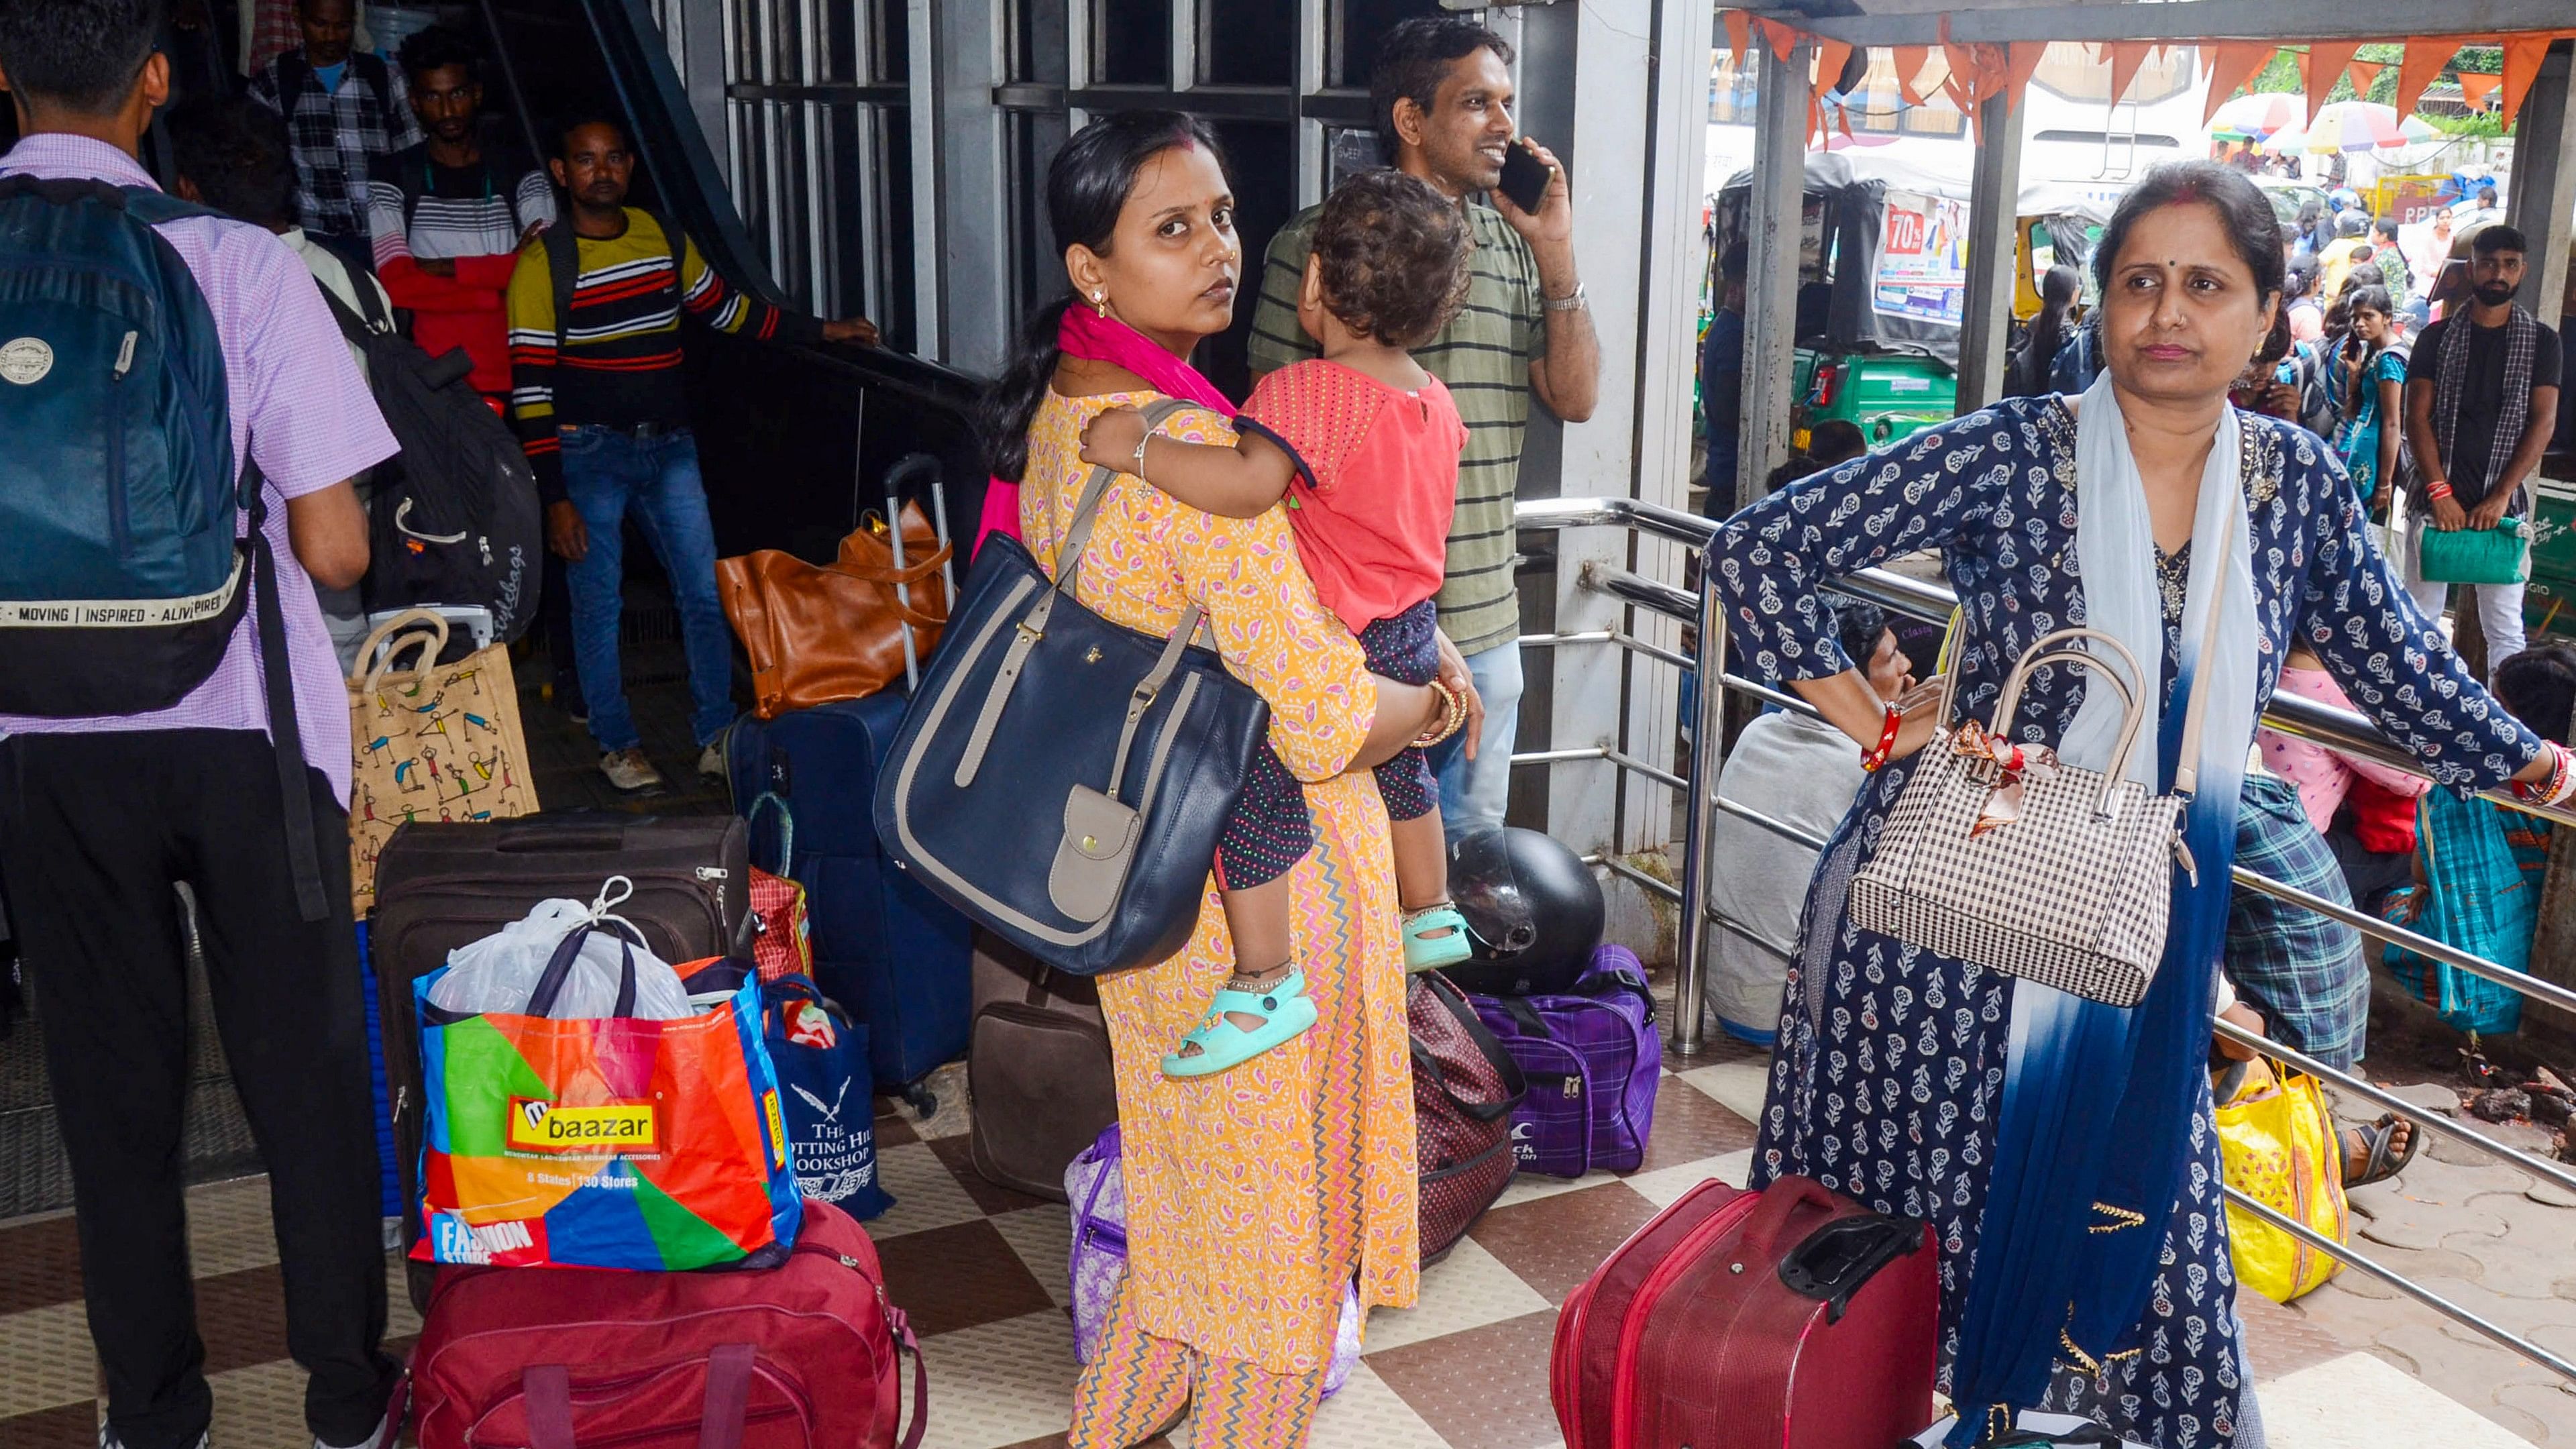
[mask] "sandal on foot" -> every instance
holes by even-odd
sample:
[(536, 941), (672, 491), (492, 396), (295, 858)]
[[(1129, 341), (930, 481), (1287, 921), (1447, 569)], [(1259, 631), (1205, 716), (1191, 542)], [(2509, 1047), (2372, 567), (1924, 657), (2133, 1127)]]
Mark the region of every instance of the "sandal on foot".
[[(2399, 1119), (2395, 1113), (2384, 1114), (2371, 1127), (2351, 1129), (2361, 1136), (2366, 1148), (2364, 1171), (2357, 1176), (2346, 1178), (2343, 1185), (2348, 1189), (2384, 1181), (2399, 1174), (2411, 1162), (2424, 1137), (2421, 1128), (2410, 1125), (2407, 1144), (2401, 1152), (2393, 1146)], [(2351, 1155), (2347, 1149), (2344, 1160), (2348, 1163)]]
[[(1224, 1072), (1305, 1032), (1318, 1020), (1317, 1008), (1305, 994), (1302, 972), (1294, 972), (1265, 991), (1255, 993), (1227, 987), (1216, 992), (1206, 1022), (1183, 1039), (1183, 1049), (1195, 1044), (1196, 1054), (1178, 1050), (1163, 1057), (1160, 1069), (1168, 1076), (1185, 1079)], [(1237, 1014), (1259, 1018), (1263, 1023), (1258, 1029), (1246, 1030), (1230, 1019)]]
[(1470, 959), (1471, 953), (1467, 924), (1453, 904), (1443, 903), (1406, 915), (1402, 928), (1407, 972), (1417, 972), (1457, 964)]

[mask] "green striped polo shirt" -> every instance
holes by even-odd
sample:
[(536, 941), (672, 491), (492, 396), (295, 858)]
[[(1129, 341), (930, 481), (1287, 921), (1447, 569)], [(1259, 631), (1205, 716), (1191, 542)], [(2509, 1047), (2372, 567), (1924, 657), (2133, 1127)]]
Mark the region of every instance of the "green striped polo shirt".
[[(1463, 653), (1471, 654), (1510, 643), (1518, 635), (1519, 615), (1513, 570), (1516, 545), (1513, 510), (1531, 396), (1530, 364), (1544, 352), (1545, 334), (1537, 267), (1526, 241), (1492, 207), (1473, 199), (1465, 205), (1476, 244), (1467, 299), (1458, 316), (1430, 343), (1413, 351), (1417, 361), (1447, 386), (1470, 433), (1459, 470), (1457, 504), (1447, 541), (1444, 584), (1437, 599), (1440, 624)], [(1320, 206), (1298, 214), (1270, 242), (1249, 349), (1249, 366), (1258, 375), (1318, 355), (1319, 348), (1298, 323), (1296, 303)]]

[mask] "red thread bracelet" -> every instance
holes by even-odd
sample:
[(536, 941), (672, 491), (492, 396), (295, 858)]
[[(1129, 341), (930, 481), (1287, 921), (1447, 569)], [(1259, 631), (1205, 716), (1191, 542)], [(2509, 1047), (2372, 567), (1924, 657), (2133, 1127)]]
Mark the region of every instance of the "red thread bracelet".
[(1902, 727), (1903, 714), (1891, 703), (1887, 708), (1881, 736), (1876, 746), (1862, 753), (1861, 764), (1865, 772), (1875, 772), (1887, 763), (1889, 755)]

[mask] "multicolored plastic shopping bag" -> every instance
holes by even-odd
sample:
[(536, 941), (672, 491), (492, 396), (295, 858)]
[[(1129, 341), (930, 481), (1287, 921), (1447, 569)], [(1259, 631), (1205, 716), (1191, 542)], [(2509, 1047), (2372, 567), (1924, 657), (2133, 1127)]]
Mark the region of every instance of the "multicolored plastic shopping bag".
[[(434, 1006), (430, 994), (453, 967), (425, 976), (416, 984), (427, 1107), (422, 1235), (412, 1256), (440, 1263), (676, 1270), (774, 1262), (793, 1242), (801, 1214), (777, 1079), (764, 1044), (760, 983), (749, 980), (719, 1008), (675, 1019), (551, 1019), (549, 1013), (588, 935), (606, 928), (594, 920), (567, 933), (521, 1013), (459, 1013)], [(634, 1000), (634, 947), (623, 940), (622, 1010)]]

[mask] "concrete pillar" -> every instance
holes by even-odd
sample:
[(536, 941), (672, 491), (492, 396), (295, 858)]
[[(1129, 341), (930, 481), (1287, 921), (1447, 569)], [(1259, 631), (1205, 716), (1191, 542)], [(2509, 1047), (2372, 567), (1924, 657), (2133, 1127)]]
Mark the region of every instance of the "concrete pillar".
[(2015, 290), (2016, 237), (2021, 130), (2006, 96), (1997, 95), (1980, 103), (1973, 167), (1970, 229), (1957, 388), (1957, 411), (1965, 415), (2001, 397)]
[(2561, 40), (2552, 46), (2518, 116), (2507, 215), (2512, 224), (2523, 231), (2531, 247), (2526, 278), (2518, 300), (2546, 323), (2556, 327), (2566, 285), (2572, 214), (2576, 214), (2576, 103), (2571, 103), (2571, 58), (2576, 58), (2575, 42)]
[(1803, 178), (1812, 40), (1802, 40), (1786, 63), (1760, 42), (1753, 47), (1759, 56), (1755, 176), (1747, 216), (1746, 352), (1743, 379), (1743, 413), (1736, 498), (1715, 513), (1730, 512), (1762, 496), (1765, 479), (1789, 456), (1796, 301), (1803, 206)]

